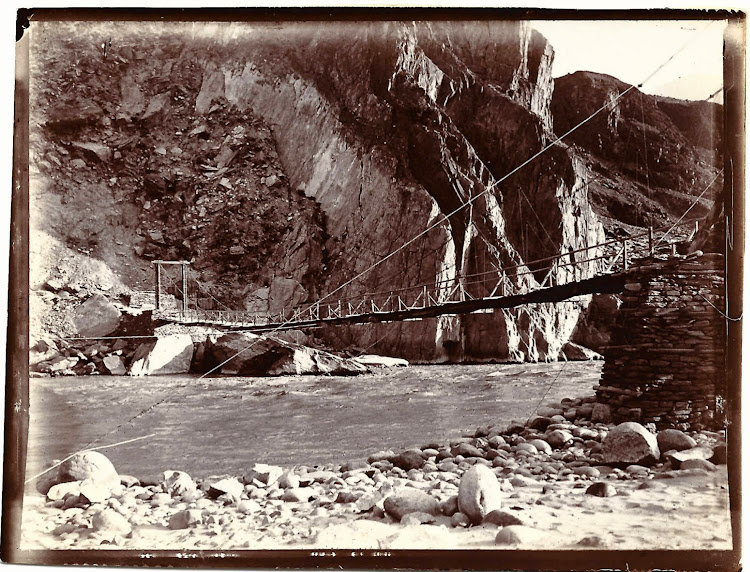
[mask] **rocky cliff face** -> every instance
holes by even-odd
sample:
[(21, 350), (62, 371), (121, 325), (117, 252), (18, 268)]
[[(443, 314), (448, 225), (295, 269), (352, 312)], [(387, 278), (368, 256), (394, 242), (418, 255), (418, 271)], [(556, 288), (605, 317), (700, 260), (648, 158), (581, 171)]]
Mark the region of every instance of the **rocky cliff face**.
[[(636, 88), (617, 101), (616, 96), (631, 87), (611, 76), (589, 72), (577, 72), (557, 79), (551, 105), (555, 132), (560, 136), (603, 105), (609, 104), (607, 108), (591, 121), (570, 135), (570, 140), (591, 166), (593, 174), (590, 187), (592, 204), (607, 226), (648, 226), (649, 222), (658, 227), (681, 215), (717, 175), (722, 165), (722, 106), (714, 103), (684, 101), (644, 94)], [(720, 176), (691, 212), (691, 218), (707, 214), (721, 188), (722, 180)]]
[[(605, 233), (588, 199), (592, 185), (591, 150), (584, 146), (582, 158), (560, 143), (508, 178), (503, 177), (552, 140), (572, 114), (555, 105), (551, 75), (552, 48), (544, 38), (520, 22), (375, 22), (371, 23), (225, 24), (206, 29), (182, 24), (151, 26), (148, 46), (138, 36), (102, 25), (83, 34), (41, 23), (34, 31), (35, 68), (32, 78), (32, 143), (34, 224), (83, 254), (105, 261), (133, 289), (148, 289), (153, 258), (193, 260), (192, 272), (204, 285), (203, 306), (261, 309), (275, 304), (316, 300), (366, 270), (437, 221), (433, 229), (336, 294), (335, 298), (445, 281), (446, 289), (462, 280), (472, 296), (486, 295), (495, 284), (475, 283), (470, 276), (603, 242)], [(415, 322), (330, 328), (316, 333), (334, 347), (398, 355), (414, 361), (556, 359), (575, 327), (585, 301)], [(541, 271), (513, 279), (512, 291), (530, 289), (544, 277)], [(648, 158), (658, 166), (678, 152), (665, 144), (660, 157), (656, 148)], [(603, 139), (600, 156), (617, 156), (616, 135)], [(623, 127), (613, 115), (606, 128), (622, 133)], [(579, 265), (578, 277), (589, 275), (594, 269)], [(112, 38), (106, 54), (101, 48), (101, 38)], [(473, 205), (451, 214), (473, 198)]]

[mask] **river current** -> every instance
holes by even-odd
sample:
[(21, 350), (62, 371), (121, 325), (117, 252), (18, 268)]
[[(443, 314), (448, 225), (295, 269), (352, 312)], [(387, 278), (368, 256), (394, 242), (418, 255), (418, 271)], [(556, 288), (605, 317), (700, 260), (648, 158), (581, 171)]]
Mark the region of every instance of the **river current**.
[(151, 437), (101, 451), (113, 461), (118, 472), (143, 477), (154, 476), (168, 469), (183, 470), (196, 477), (227, 473), (242, 474), (252, 463), (261, 462), (285, 466), (339, 463), (386, 449), (401, 449), (444, 441), (492, 424), (506, 424), (513, 419), (524, 420), (533, 414), (542, 397), (547, 401), (591, 395), (599, 378), (602, 362), (572, 362), (548, 364), (435, 365), (388, 369), (361, 376), (214, 377), (201, 379), (190, 375), (147, 377), (103, 376), (30, 379), (30, 422), (27, 475), (33, 475), (52, 460), (63, 458), (101, 436), (108, 435), (95, 445), (115, 443), (147, 435)]

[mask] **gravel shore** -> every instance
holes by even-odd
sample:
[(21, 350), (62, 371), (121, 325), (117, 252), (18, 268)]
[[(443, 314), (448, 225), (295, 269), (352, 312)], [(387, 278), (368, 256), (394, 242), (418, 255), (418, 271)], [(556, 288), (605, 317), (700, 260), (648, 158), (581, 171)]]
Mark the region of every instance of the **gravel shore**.
[(104, 455), (94, 452), (82, 453), (41, 477), (24, 499), (22, 549), (249, 549), (310, 548), (409, 549), (426, 548), (547, 549), (731, 549), (731, 536), (725, 442), (722, 433), (665, 431), (654, 434), (637, 424), (612, 425), (598, 419), (593, 397), (544, 404), (530, 420), (501, 427), (481, 427), (472, 435), (401, 452), (385, 451), (341, 465), (300, 466), (289, 469), (257, 463), (241, 475), (217, 475), (197, 481), (177, 469), (166, 470), (160, 478), (149, 480), (118, 474)]

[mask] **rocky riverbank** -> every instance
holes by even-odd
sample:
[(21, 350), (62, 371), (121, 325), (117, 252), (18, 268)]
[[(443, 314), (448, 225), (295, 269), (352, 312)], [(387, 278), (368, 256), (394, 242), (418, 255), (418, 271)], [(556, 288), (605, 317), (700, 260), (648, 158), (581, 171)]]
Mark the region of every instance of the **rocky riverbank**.
[(25, 498), (22, 548), (79, 549), (104, 548), (149, 549), (397, 548), (646, 549), (731, 549), (725, 439), (721, 433), (666, 430), (655, 433), (636, 423), (607, 424), (605, 409), (591, 396), (543, 405), (529, 421), (479, 428), (471, 435), (400, 452), (384, 451), (342, 464), (286, 468), (256, 463), (241, 475), (217, 475), (198, 480), (172, 467), (157, 478), (120, 475), (105, 456), (95, 452), (81, 453), (42, 476)]
[[(256, 335), (248, 333), (225, 333), (194, 327), (189, 333), (126, 337), (113, 339), (71, 340), (44, 338), (34, 341), (31, 347), (30, 360), (31, 376), (114, 375), (138, 376), (197, 373), (227, 374), (248, 376), (320, 374), (341, 375), (358, 375), (379, 367), (407, 366), (408, 362), (402, 359), (370, 355), (350, 357), (324, 350), (312, 337), (296, 332), (280, 332), (274, 335)], [(295, 341), (301, 339), (317, 348)]]

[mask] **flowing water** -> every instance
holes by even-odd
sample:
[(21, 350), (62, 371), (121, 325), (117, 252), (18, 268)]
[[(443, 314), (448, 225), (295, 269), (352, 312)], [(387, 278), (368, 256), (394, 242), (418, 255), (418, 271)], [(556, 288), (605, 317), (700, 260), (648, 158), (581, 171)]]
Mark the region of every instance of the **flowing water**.
[(285, 466), (333, 463), (364, 457), (383, 449), (400, 449), (445, 441), (489, 424), (506, 424), (513, 419), (525, 420), (532, 414), (543, 396), (545, 401), (593, 394), (592, 386), (598, 382), (602, 362), (573, 362), (549, 364), (530, 364), (411, 366), (359, 376), (215, 377), (202, 379), (187, 375), (148, 377), (104, 376), (30, 379), (30, 424), (27, 475), (32, 476), (53, 459), (62, 458), (119, 427), (97, 444), (110, 444), (154, 433), (153, 437), (100, 451), (112, 460), (119, 473), (150, 477), (168, 469), (184, 470), (196, 477), (222, 473), (241, 474), (253, 463), (261, 462)]

